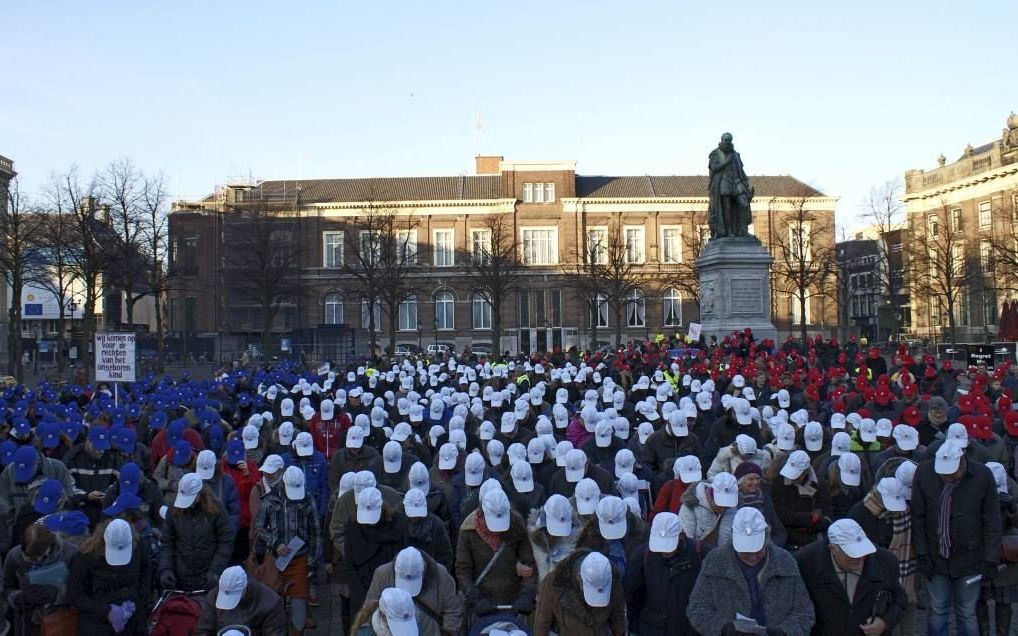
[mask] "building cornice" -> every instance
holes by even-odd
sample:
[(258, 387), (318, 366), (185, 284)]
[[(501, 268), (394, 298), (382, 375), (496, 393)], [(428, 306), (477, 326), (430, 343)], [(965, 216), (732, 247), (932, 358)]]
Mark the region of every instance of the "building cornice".
[(1014, 163), (984, 172), (971, 175), (967, 177), (926, 189), (904, 194), (900, 199), (906, 203), (920, 200), (935, 199), (939, 200), (962, 189), (975, 187), (993, 180), (1001, 179), (1013, 175), (1018, 175), (1018, 163)]
[(513, 198), (502, 199), (456, 200), (361, 202), (327, 202), (303, 205), (300, 210), (301, 216), (309, 217), (338, 218), (360, 216), (365, 214), (367, 210), (393, 210), (400, 215), (417, 215), (424, 216), (454, 214), (491, 214), (510, 213), (514, 210), (517, 200)]
[[(564, 213), (631, 212), (697, 212), (705, 210), (709, 203), (709, 197), (616, 197), (592, 198), (564, 198), (560, 200)], [(756, 197), (753, 201), (753, 210), (793, 211), (798, 209), (801, 199), (793, 197)], [(834, 211), (838, 197), (808, 197), (805, 207), (808, 211)]]

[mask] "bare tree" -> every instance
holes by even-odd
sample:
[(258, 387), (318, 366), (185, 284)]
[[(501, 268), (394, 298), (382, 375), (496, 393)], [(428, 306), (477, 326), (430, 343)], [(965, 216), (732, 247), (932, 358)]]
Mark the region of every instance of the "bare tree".
[(909, 244), (909, 270), (910, 292), (925, 298), (932, 312), (936, 312), (938, 320), (931, 320), (931, 324), (942, 324), (945, 312), (948, 320), (948, 338), (953, 343), (957, 341), (957, 311), (969, 285), (976, 281), (979, 269), (965, 249), (963, 229), (951, 219), (951, 208), (943, 200), (940, 207), (912, 219)]
[[(1010, 292), (1011, 295), (1018, 294), (1018, 189), (1001, 193), (1001, 197), (992, 201), (991, 218), (995, 220), (989, 240), (991, 262), (990, 267), (994, 284), (998, 290)], [(981, 254), (982, 259), (986, 260), (986, 256)]]
[(256, 198), (251, 204), (230, 212), (223, 224), (224, 244), (227, 248), (224, 260), (226, 287), (243, 303), (254, 304), (259, 310), (262, 353), (268, 353), (275, 320), (283, 305), (289, 302), (299, 293), (298, 284), (299, 255), (292, 220), (287, 215)]
[(416, 218), (411, 214), (401, 214), (395, 209), (370, 203), (356, 216), (350, 219), (345, 228), (346, 247), (350, 258), (344, 258), (343, 271), (356, 282), (356, 294), (364, 303), (367, 311), (370, 351), (374, 354), (377, 350), (376, 308), (385, 309), (390, 353), (395, 351), (400, 305), (418, 291), (413, 284), (413, 273), (417, 265)]
[(699, 272), (697, 261), (710, 236), (710, 230), (707, 224), (706, 211), (695, 211), (692, 216), (690, 231), (683, 231), (681, 236), (682, 246), (682, 260), (674, 265), (669, 265), (669, 270), (665, 272), (663, 281), (666, 287), (672, 287), (679, 290), (684, 298), (688, 298), (693, 301), (697, 309), (698, 315), (700, 310), (700, 287)]
[(904, 185), (900, 179), (893, 179), (871, 189), (863, 205), (865, 217), (871, 221), (877, 232), (878, 266), (873, 270), (884, 297), (891, 306), (893, 323), (892, 336), (897, 336), (900, 330), (901, 307), (904, 302), (904, 265), (902, 252), (894, 250), (894, 245), (900, 245), (900, 242), (892, 242), (893, 232), (901, 230), (904, 224), (904, 208), (900, 200)]
[(29, 205), (20, 190), (17, 176), (7, 185), (0, 200), (6, 204), (0, 208), (0, 268), (5, 282), (11, 291), (7, 339), (8, 343), (8, 367), (17, 377), (21, 377), (23, 372), (21, 355), (22, 323), (22, 293), (28, 278), (28, 272), (34, 251), (34, 241), (39, 235), (39, 216), (35, 211), (29, 210)]
[(465, 266), (471, 293), (487, 299), (491, 307), (492, 346), (494, 355), (500, 357), (502, 352), (501, 345), (502, 323), (505, 301), (519, 289), (524, 273), (521, 245), (510, 218), (503, 215), (491, 215), (486, 217), (481, 227), (482, 233), (478, 244), (471, 245), (469, 253), (462, 254), (460, 260)]
[(158, 355), (156, 371), (163, 372), (165, 345), (165, 313), (164, 300), (169, 292), (172, 281), (168, 271), (169, 238), (167, 206), (168, 196), (163, 177), (159, 175), (145, 178), (140, 204), (142, 215), (142, 252), (146, 259), (147, 287), (148, 292), (154, 296), (154, 304)]
[(834, 230), (827, 221), (810, 209), (809, 204), (812, 191), (805, 191), (791, 200), (791, 211), (782, 217), (784, 223), (777, 233), (779, 245), (772, 268), (776, 286), (789, 294), (798, 311), (801, 342), (806, 343), (809, 317), (808, 304), (814, 298), (834, 297), (838, 294), (837, 283), (837, 261), (831, 234)]
[(64, 352), (66, 348), (67, 316), (69, 311), (73, 320), (75, 305), (73, 296), (75, 281), (72, 265), (73, 260), (72, 252), (76, 243), (74, 214), (63, 206), (63, 199), (59, 194), (59, 183), (49, 185), (47, 192), (50, 205), (40, 220), (40, 232), (27, 275), (31, 285), (50, 293), (59, 308), (57, 323), (57, 360), (58, 372), (62, 373), (65, 368)]

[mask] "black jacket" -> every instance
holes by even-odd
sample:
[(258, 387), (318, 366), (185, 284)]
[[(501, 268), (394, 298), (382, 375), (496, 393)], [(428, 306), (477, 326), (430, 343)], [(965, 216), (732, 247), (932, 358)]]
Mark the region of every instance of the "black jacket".
[(451, 573), (453, 568), (454, 554), (447, 529), (444, 523), (435, 514), (430, 514), (425, 519), (408, 521), (406, 525), (407, 533), (406, 545), (414, 547), (432, 557), (435, 561), (443, 566)]
[(163, 526), (162, 543), (162, 552), (160, 556), (160, 572), (172, 571), (176, 578), (176, 588), (184, 590), (203, 590), (212, 586), (227, 566), (233, 550), (234, 533), (231, 522), (225, 511), (221, 509), (213, 516), (193, 509), (183, 511), (171, 508)]
[(926, 559), (931, 559), (935, 572), (954, 578), (982, 573), (984, 567), (997, 564), (1000, 560), (1002, 524), (994, 479), (989, 469), (977, 462), (967, 461), (964, 474), (952, 497), (952, 508), (950, 520), (951, 552), (946, 560), (939, 555), (939, 522), (940, 500), (945, 481), (934, 471), (934, 460), (927, 460), (919, 465), (913, 483), (912, 506), (914, 551), (920, 564)]
[(683, 536), (674, 555), (667, 556), (649, 551), (646, 543), (642, 544), (628, 561), (624, 583), (630, 620), (641, 635), (683, 636), (695, 633), (686, 615), (687, 603), (697, 579), (704, 554), (708, 548), (702, 546), (696, 541)]
[(794, 555), (806, 588), (814, 604), (816, 620), (811, 633), (817, 636), (857, 635), (861, 633), (858, 626), (867, 622), (875, 614), (884, 620), (889, 634), (899, 621), (907, 603), (906, 595), (898, 580), (898, 562), (896, 557), (886, 549), (878, 548), (877, 552), (867, 557), (855, 591), (853, 601), (849, 602), (845, 588), (835, 572), (828, 541), (822, 539), (804, 547)]
[(108, 565), (104, 557), (79, 552), (72, 558), (68, 583), (68, 602), (79, 611), (79, 633), (93, 635), (114, 634), (112, 626), (107, 619), (111, 604), (120, 604), (126, 601), (134, 601), (136, 608), (125, 629), (119, 634), (147, 634), (147, 627), (145, 623), (150, 603), (151, 581), (149, 561), (142, 552), (140, 543), (136, 541), (129, 564), (117, 567)]
[(893, 535), (893, 527), (890, 519), (881, 519), (875, 516), (865, 507), (865, 499), (853, 505), (848, 514), (848, 518), (855, 520), (862, 528), (869, 539), (878, 547), (889, 548)]

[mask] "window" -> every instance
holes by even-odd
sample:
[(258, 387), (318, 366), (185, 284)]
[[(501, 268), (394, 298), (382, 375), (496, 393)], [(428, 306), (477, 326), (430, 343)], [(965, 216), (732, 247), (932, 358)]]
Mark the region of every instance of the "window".
[[(369, 320), (369, 302), (366, 300), (362, 300), (361, 309), (361, 321), (363, 329), (370, 329)], [(373, 307), (374, 329), (376, 331), (381, 331), (381, 304), (376, 300)]]
[(928, 236), (939, 236), (939, 217), (936, 215), (930, 215), (927, 220), (928, 228)]
[[(792, 316), (792, 324), (799, 325), (803, 323), (803, 318), (800, 303), (800, 298), (794, 294), (789, 297), (790, 305), (790, 312)], [(806, 321), (808, 324), (808, 318), (810, 314), (810, 298), (807, 296), (805, 300), (805, 309)]]
[(551, 304), (552, 326), (561, 326), (562, 322), (561, 317), (561, 289), (550, 289), (551, 297)]
[(626, 246), (626, 262), (632, 264), (638, 264), (645, 262), (644, 241), (644, 227), (624, 227)]
[(476, 229), (471, 231), (471, 255), (475, 263), (485, 263), (490, 261), (492, 241), (491, 231), (487, 229)]
[(661, 253), (661, 261), (664, 263), (678, 263), (682, 262), (681, 226), (666, 226), (662, 228)]
[(397, 230), (396, 234), (397, 246), (400, 256), (400, 260), (407, 266), (412, 266), (416, 265), (417, 257), (417, 230)]
[(557, 230), (553, 228), (524, 228), (522, 232), (523, 256), (524, 263), (530, 265), (552, 265), (557, 264)]
[(530, 317), (529, 294), (526, 290), (517, 290), (517, 313), (519, 326), (523, 328), (530, 328)]
[(960, 232), (962, 229), (962, 208), (953, 208), (951, 211), (951, 216), (952, 230), (955, 232)]
[(379, 262), (381, 253), (381, 235), (376, 231), (361, 231), (359, 235), (360, 245), (360, 257), (363, 265), (367, 267), (375, 266)]
[(401, 301), (398, 310), (398, 329), (401, 331), (415, 331), (418, 329), (417, 308), (417, 301), (416, 296), (412, 295)]
[(642, 327), (646, 325), (646, 315), (645, 317), (646, 303), (643, 294), (638, 290), (634, 290), (628, 295), (626, 303), (627, 327)]
[(454, 296), (449, 292), (439, 292), (435, 297), (435, 318), (438, 330), (451, 330), (455, 328), (454, 307)]
[(796, 260), (807, 261), (811, 258), (810, 240), (811, 224), (807, 221), (800, 222), (796, 221), (789, 225), (789, 246), (791, 250), (792, 258)]
[(997, 303), (997, 296), (995, 290), (983, 290), (983, 317), (984, 325), (993, 325), (997, 324), (999, 317)]
[(324, 306), (324, 315), (323, 323), (329, 325), (337, 325), (343, 323), (343, 305), (341, 297), (338, 293), (329, 293), (324, 296), (323, 302)]
[(667, 288), (662, 298), (663, 302), (664, 326), (677, 326), (682, 324), (681, 315), (681, 294), (676, 288)]
[(595, 297), (590, 318), (591, 327), (604, 328), (608, 328), (608, 318), (609, 310), (607, 301), (604, 295), (599, 294)]
[(481, 294), (474, 294), (472, 302), (472, 321), (473, 329), (492, 329), (492, 306), (488, 298)]
[(337, 268), (342, 266), (343, 262), (343, 233), (336, 231), (327, 231), (323, 233), (323, 268)]
[(448, 267), (454, 265), (454, 230), (449, 229), (443, 230), (434, 230), (433, 237), (434, 265), (437, 267)]
[(589, 228), (587, 234), (587, 246), (586, 255), (591, 264), (602, 265), (607, 264), (608, 259), (607, 236), (607, 228), (598, 227), (596, 228)]
[(989, 229), (991, 225), (991, 201), (983, 201), (978, 204), (978, 221), (980, 229)]
[(555, 183), (523, 183), (523, 201), (526, 203), (553, 203), (555, 200)]

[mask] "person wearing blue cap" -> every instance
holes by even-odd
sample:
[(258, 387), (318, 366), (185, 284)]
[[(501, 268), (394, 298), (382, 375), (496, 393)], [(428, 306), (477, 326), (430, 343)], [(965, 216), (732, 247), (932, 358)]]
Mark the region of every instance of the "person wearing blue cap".
[(63, 461), (73, 477), (78, 488), (86, 493), (83, 510), (93, 524), (99, 522), (103, 495), (114, 482), (118, 471), (118, 461), (111, 449), (111, 433), (108, 427), (94, 424), (90, 427), (85, 444), (73, 447)]
[(17, 443), (12, 440), (4, 440), (0, 445), (0, 462), (4, 468), (13, 461), (15, 452), (17, 451), (19, 447)]
[(174, 445), (182, 439), (188, 441), (192, 447), (200, 451), (206, 447), (199, 433), (191, 427), (185, 418), (179, 418), (169, 422), (164, 430), (158, 431), (150, 443), (151, 461), (155, 466), (167, 454), (171, 451)]
[(36, 435), (42, 453), (48, 457), (56, 459), (62, 459), (69, 451), (71, 446), (67, 439), (63, 434), (60, 424), (54, 420), (50, 419), (39, 422), (36, 429)]
[(126, 426), (111, 429), (111, 443), (118, 464), (129, 462), (137, 463), (146, 473), (150, 473), (152, 468), (151, 461), (151, 454), (147, 446), (138, 442), (138, 434), (136, 430)]
[(193, 470), (197, 453), (192, 445), (184, 438), (175, 443), (169, 453), (161, 458), (154, 471), (153, 476), (159, 486), (164, 501), (167, 505), (172, 502), (176, 494), (179, 481), (183, 475)]
[(25, 528), (41, 518), (54, 513), (67, 507), (69, 502), (73, 501), (64, 496), (63, 489), (61, 483), (54, 479), (49, 479), (42, 482), (35, 494), (34, 498), (31, 502), (27, 502), (17, 511), (14, 522), (12, 536), (14, 543), (19, 541)]
[(108, 509), (112, 507), (121, 495), (128, 494), (137, 496), (140, 501), (140, 511), (147, 516), (151, 524), (156, 525), (160, 522), (159, 510), (163, 503), (162, 496), (155, 482), (144, 475), (139, 465), (133, 462), (128, 462), (120, 467), (118, 478), (114, 484), (104, 494), (102, 504), (105, 514), (109, 517)]
[(62, 462), (41, 455), (31, 446), (22, 446), (14, 453), (11, 463), (6, 466), (0, 474), (0, 517), (8, 520), (3, 532), (9, 537), (16, 511), (29, 500), (32, 488), (46, 479), (55, 479), (62, 484), (65, 496), (69, 498), (74, 494), (76, 486), (74, 478)]
[(41, 524), (30, 524), (24, 531), (19, 544), (9, 551), (4, 562), (2, 595), (13, 616), (11, 634), (41, 634), (40, 619), (45, 608), (55, 609), (52, 604), (65, 597), (68, 581), (69, 565), (76, 550), (73, 544), (60, 537), (58, 533)]

